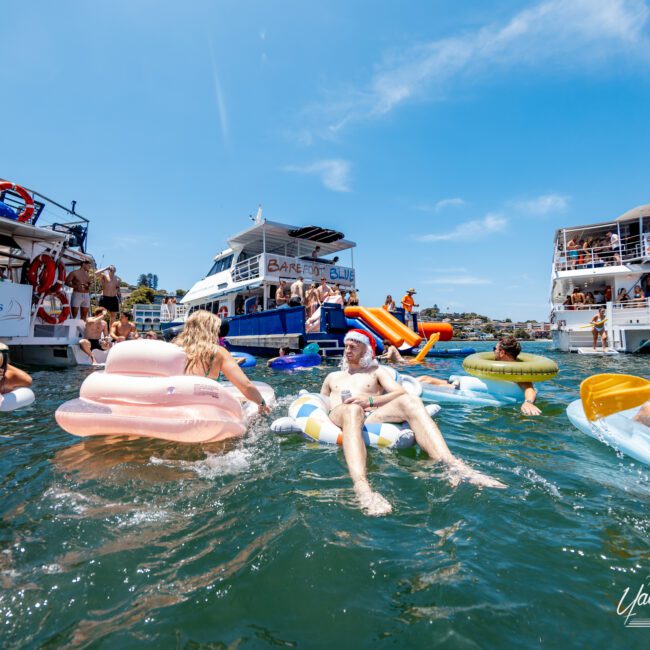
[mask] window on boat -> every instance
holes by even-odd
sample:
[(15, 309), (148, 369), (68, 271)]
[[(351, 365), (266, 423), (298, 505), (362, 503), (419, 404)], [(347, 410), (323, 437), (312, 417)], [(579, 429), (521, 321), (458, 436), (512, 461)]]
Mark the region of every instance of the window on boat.
[(229, 256), (216, 260), (208, 273), (206, 277), (208, 277), (220, 272), (224, 271), (230, 268), (233, 259), (233, 255), (229, 255)]

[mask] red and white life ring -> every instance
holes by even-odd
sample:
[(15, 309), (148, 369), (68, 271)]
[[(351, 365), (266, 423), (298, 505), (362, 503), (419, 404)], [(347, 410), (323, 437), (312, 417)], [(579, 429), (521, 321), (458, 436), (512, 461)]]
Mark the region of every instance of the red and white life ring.
[(49, 324), (59, 324), (64, 322), (69, 317), (71, 312), (67, 296), (62, 287), (50, 293), (59, 299), (62, 307), (61, 312), (57, 315), (50, 314), (42, 307), (39, 308), (37, 315), (40, 319)]
[(58, 261), (56, 269), (56, 278), (53, 285), (49, 291), (49, 293), (55, 293), (59, 290), (64, 288), (67, 275), (63, 261)]
[(17, 222), (26, 222), (34, 215), (34, 201), (33, 199), (26, 189), (9, 181), (0, 181), (0, 193), (8, 190), (13, 191), (20, 195), (25, 202), (25, 206), (22, 212), (18, 215)]
[[(52, 257), (46, 254), (39, 254), (31, 263), (27, 272), (27, 278), (34, 288), (35, 293), (40, 295), (45, 293), (51, 289), (54, 283), (57, 272), (57, 265)], [(65, 276), (65, 270), (63, 272)]]
[(219, 308), (218, 312), (218, 316), (221, 318), (227, 318), (228, 316), (228, 306), (224, 305)]

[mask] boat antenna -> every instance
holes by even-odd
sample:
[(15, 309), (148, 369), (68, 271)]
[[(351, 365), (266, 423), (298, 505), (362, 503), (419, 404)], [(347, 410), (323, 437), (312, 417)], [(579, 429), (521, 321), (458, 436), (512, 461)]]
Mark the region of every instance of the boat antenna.
[(75, 214), (76, 201), (74, 199), (71, 203), (71, 213), (74, 214)]
[(255, 219), (255, 223), (262, 223), (262, 207), (260, 203), (258, 206), (258, 210)]

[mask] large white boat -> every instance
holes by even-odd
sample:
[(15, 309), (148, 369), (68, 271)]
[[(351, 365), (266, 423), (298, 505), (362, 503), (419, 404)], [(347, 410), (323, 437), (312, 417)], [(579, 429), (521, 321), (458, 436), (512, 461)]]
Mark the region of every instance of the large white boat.
[[(28, 188), (18, 188), (24, 193), (22, 198), (13, 188), (12, 183), (0, 182), (0, 341), (9, 346), (12, 360), (29, 364), (55, 366), (89, 365), (90, 360), (80, 349), (78, 344), (84, 330), (84, 321), (68, 317), (71, 290), (63, 285), (64, 275), (85, 260), (92, 261), (92, 257), (85, 252), (88, 221), (74, 211), (74, 205), (69, 209)], [(33, 213), (21, 221), (17, 217), (24, 205), (25, 196), (33, 203)]]
[[(552, 276), (551, 299), (551, 319), (554, 345), (561, 350), (586, 354), (602, 353), (600, 342), (594, 351), (592, 331), (589, 324), (601, 305), (606, 311), (605, 327), (608, 335), (608, 353), (627, 352), (650, 352), (650, 308), (648, 299), (650, 290), (650, 205), (643, 205), (627, 212), (613, 221), (564, 228), (556, 231)], [(581, 295), (586, 297), (585, 303), (580, 299)]]
[[(302, 276), (305, 285), (325, 279), (330, 286), (338, 284), (343, 292), (355, 288), (354, 253), (355, 243), (346, 239), (341, 232), (316, 226), (299, 227), (263, 219), (260, 207), (251, 227), (229, 238), (227, 248), (216, 255), (206, 276), (194, 284), (181, 301), (182, 314), (171, 323), (167, 323), (164, 314), (161, 318), (162, 327), (181, 325), (186, 315), (197, 309), (205, 309), (229, 320), (228, 339), (234, 349), (242, 349), (261, 354), (275, 353), (282, 344), (298, 349), (308, 341), (317, 341), (325, 353), (340, 353), (342, 338), (348, 328), (340, 305), (325, 305), (318, 325), (310, 333), (305, 325), (305, 310), (303, 306), (276, 309), (275, 298), (280, 282), (284, 280), (288, 286)], [(349, 257), (349, 266), (340, 264), (340, 256), (345, 252)]]

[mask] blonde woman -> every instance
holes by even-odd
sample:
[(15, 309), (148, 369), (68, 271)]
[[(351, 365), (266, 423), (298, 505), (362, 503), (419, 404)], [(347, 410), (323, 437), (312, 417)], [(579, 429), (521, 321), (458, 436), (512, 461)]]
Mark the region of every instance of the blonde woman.
[(388, 311), (395, 311), (396, 309), (396, 304), (394, 300), (390, 294), (386, 297), (386, 298), (385, 302), (382, 308)]
[(236, 361), (227, 350), (218, 344), (221, 321), (216, 315), (204, 310), (197, 310), (186, 319), (183, 332), (172, 341), (185, 351), (187, 359), (185, 373), (217, 379), (221, 373), (249, 400), (258, 405), (260, 414), (266, 414), (271, 413), (261, 394), (241, 369)]

